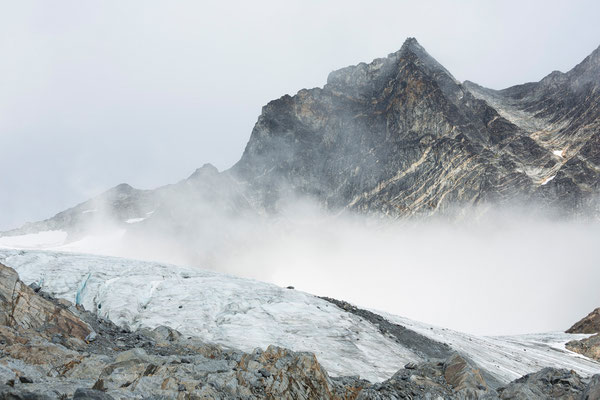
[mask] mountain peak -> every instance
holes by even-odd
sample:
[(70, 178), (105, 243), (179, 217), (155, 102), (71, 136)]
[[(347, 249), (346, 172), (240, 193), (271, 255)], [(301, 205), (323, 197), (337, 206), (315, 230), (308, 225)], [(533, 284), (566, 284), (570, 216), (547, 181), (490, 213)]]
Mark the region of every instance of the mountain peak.
[(197, 169), (190, 175), (188, 179), (192, 179), (201, 178), (209, 176), (214, 176), (219, 174), (219, 172), (217, 168), (213, 165), (209, 163), (205, 163), (203, 166)]
[(334, 71), (330, 73), (327, 80), (327, 84), (331, 87), (342, 88), (346, 90), (350, 87), (356, 89), (367, 88), (369, 93), (381, 88), (377, 88), (376, 82), (384, 83), (391, 77), (397, 76), (401, 63), (411, 63), (426, 74), (432, 76), (444, 89), (448, 89), (451, 92), (455, 92), (457, 87), (460, 83), (453, 77), (451, 73), (425, 50), (414, 37), (408, 37), (398, 51), (390, 54), (385, 58), (379, 58), (374, 60), (370, 63), (361, 63)]
[(400, 57), (407, 57), (411, 55), (431, 73), (437, 71), (448, 76), (457, 84), (459, 83), (445, 67), (441, 64), (424, 49), (414, 37), (408, 37), (405, 41), (399, 51), (394, 54)]
[(126, 183), (122, 183), (110, 189), (106, 192), (104, 193), (115, 193), (119, 194), (128, 193), (135, 191), (135, 189), (130, 185)]
[(412, 37), (408, 37), (404, 42), (402, 46), (402, 48), (404, 48), (417, 47), (422, 48), (422, 47), (418, 42), (416, 38)]
[(427, 57), (432, 58), (422, 45), (413, 37), (408, 37), (404, 42), (400, 49), (396, 54), (401, 54), (412, 53), (419, 57), (419, 58), (423, 57)]

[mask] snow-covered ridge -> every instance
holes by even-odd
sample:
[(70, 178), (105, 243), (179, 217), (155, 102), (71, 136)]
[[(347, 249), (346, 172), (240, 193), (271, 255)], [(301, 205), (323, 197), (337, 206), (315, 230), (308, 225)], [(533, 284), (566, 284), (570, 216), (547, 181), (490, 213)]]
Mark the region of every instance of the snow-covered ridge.
[[(309, 294), (261, 282), (194, 268), (100, 256), (44, 251), (0, 250), (0, 262), (16, 269), (25, 283), (38, 282), (47, 292), (78, 303), (119, 324), (132, 328), (168, 325), (188, 335), (196, 335), (204, 340), (247, 351), (273, 344), (296, 350), (313, 352), (331, 375), (357, 375), (372, 381), (380, 381), (388, 378), (408, 362), (421, 360), (420, 356), (402, 344), (382, 334), (375, 325), (328, 302)], [(379, 313), (389, 320), (436, 340), (447, 343), (479, 364), (504, 383), (526, 373), (536, 371), (545, 366), (559, 366), (575, 370), (585, 376), (600, 372), (600, 364), (565, 350), (561, 343), (583, 335), (556, 334), (494, 338), (479, 337), (434, 327), (400, 317)]]

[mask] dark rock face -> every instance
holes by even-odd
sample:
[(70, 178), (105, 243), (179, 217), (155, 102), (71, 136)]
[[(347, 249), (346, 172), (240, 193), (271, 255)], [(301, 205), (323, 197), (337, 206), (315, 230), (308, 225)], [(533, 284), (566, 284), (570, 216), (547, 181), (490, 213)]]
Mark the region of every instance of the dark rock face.
[(582, 396), (582, 400), (587, 400), (600, 399), (600, 375), (594, 375), (591, 379), (589, 383)]
[(444, 359), (450, 357), (454, 352), (447, 344), (438, 342), (426, 337), (403, 326), (391, 323), (381, 316), (367, 310), (358, 308), (346, 302), (326, 297), (321, 298), (334, 304), (345, 311), (359, 316), (377, 326), (381, 333), (389, 337), (393, 337), (397, 341), (401, 343), (415, 353), (421, 355), (427, 359)]
[(567, 74), (556, 72), (536, 83), (522, 85), (499, 91), (488, 90), (470, 82), (459, 83), (413, 39), (408, 39), (400, 50), (386, 58), (332, 72), (324, 88), (303, 90), (293, 97), (285, 96), (264, 107), (240, 162), (233, 167), (232, 173), (249, 183), (257, 201), (267, 208), (274, 207), (279, 199), (291, 195), (310, 195), (331, 208), (348, 208), (364, 212), (376, 212), (395, 216), (422, 215), (448, 211), (452, 207), (490, 202), (534, 202), (537, 208), (541, 203), (568, 213), (596, 210), (595, 196), (598, 192), (600, 151), (600, 48)]
[(529, 133), (530, 137), (543, 147), (558, 152), (553, 165), (549, 164), (541, 172), (541, 177), (546, 177), (545, 184), (537, 187), (533, 198), (555, 206), (563, 211), (589, 211), (598, 212), (597, 198), (600, 179), (600, 106), (600, 47), (568, 73), (553, 72), (539, 82), (520, 85), (499, 91), (485, 89), (471, 83), (465, 85), (479, 98), (484, 99), (498, 110), (500, 114)]
[(445, 361), (434, 361), (411, 366), (401, 370), (388, 380), (368, 387), (361, 391), (357, 399), (368, 400), (377, 400), (401, 398), (426, 399), (498, 399), (496, 391), (489, 388), (477, 369), (473, 368), (468, 362), (458, 355), (455, 355)]
[(579, 321), (566, 331), (566, 333), (581, 333), (585, 334), (600, 333), (600, 308), (596, 308), (595, 310)]
[(538, 164), (544, 165), (552, 160), (552, 154), (527, 136), (521, 128), (505, 119), (484, 101), (477, 99), (413, 39), (408, 39), (400, 50), (383, 59), (342, 69), (331, 73), (323, 89), (302, 90), (295, 97), (285, 96), (264, 107), (241, 160), (230, 171), (249, 183), (258, 202), (269, 208), (288, 195), (308, 195), (318, 199), (329, 208), (349, 208), (365, 212), (381, 212), (392, 215), (429, 214), (457, 205), (505, 199), (518, 194), (528, 194), (534, 190), (535, 183), (526, 171)]
[(586, 386), (575, 372), (561, 369), (546, 368), (536, 373), (527, 375), (514, 381), (505, 388), (501, 389), (501, 399), (540, 399), (571, 399), (573, 400), (580, 399), (583, 392), (586, 388)]

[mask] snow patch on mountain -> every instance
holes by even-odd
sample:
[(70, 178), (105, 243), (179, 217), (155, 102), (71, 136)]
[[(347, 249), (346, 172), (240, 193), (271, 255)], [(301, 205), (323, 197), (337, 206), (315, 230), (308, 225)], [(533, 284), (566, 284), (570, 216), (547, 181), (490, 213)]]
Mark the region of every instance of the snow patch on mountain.
[(541, 184), (541, 185), (545, 185), (554, 179), (556, 175), (552, 175), (554, 176), (551, 176), (545, 179)]
[(50, 248), (63, 245), (68, 235), (67, 232), (60, 230), (53, 230), (51, 231), (44, 231), (36, 233), (14, 236), (4, 236), (0, 237), (0, 247), (11, 248), (33, 249), (46, 248)]
[(146, 217), (141, 217), (137, 218), (131, 218), (126, 220), (125, 223), (131, 224), (138, 223), (147, 219)]
[(75, 240), (68, 240), (69, 236), (67, 232), (59, 230), (53, 231), (43, 231), (38, 233), (13, 236), (0, 236), (0, 248), (32, 250), (47, 250), (71, 252), (83, 252), (93, 254), (103, 254), (112, 250), (118, 252), (122, 245), (122, 240), (127, 230), (117, 228), (112, 230), (89, 233), (82, 237)]

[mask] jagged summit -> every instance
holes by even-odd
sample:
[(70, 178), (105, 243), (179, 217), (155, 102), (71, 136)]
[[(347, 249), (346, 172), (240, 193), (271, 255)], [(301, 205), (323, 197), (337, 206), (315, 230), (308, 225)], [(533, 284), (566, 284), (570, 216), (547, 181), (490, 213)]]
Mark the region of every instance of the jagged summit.
[(459, 84), (460, 82), (454, 78), (448, 70), (426, 51), (415, 38), (411, 37), (405, 41), (400, 50), (396, 53), (400, 56), (405, 56), (405, 57), (409, 54), (413, 54), (419, 62), (429, 69), (430, 73), (433, 73), (437, 71), (441, 72), (449, 76), (453, 79), (455, 83)]
[(203, 166), (197, 169), (190, 175), (188, 179), (194, 179), (217, 175), (219, 172), (217, 168), (213, 165), (209, 163), (205, 163)]
[(402, 46), (402, 48), (415, 47), (420, 47), (421, 49), (421, 45), (420, 45), (415, 37), (410, 37), (406, 38)]
[(361, 63), (334, 71), (329, 74), (325, 88), (337, 91), (345, 91), (352, 90), (352, 94), (368, 96), (377, 95), (377, 91), (382, 89), (383, 85), (394, 79), (403, 80), (403, 76), (415, 69), (419, 69), (424, 74), (429, 75), (440, 82), (442, 88), (446, 89), (448, 94), (455, 96), (455, 86), (460, 84), (449, 71), (445, 68), (422, 47), (415, 38), (408, 38), (397, 52), (391, 53), (385, 58), (378, 58), (369, 63)]
[[(469, 196), (469, 202), (480, 201), (506, 184), (523, 187), (530, 178), (521, 171), (515, 171), (514, 177), (507, 179), (509, 167), (522, 162), (523, 151), (507, 149), (505, 157), (476, 161), (487, 147), (498, 144), (510, 138), (521, 141), (519, 128), (503, 118), (485, 102), (478, 100), (413, 39), (408, 39), (399, 51), (369, 63), (362, 63), (332, 72), (323, 90), (300, 91), (296, 96), (287, 96), (268, 104), (259, 118), (241, 160), (232, 170), (260, 193), (264, 186), (271, 188), (267, 199), (259, 193), (255, 196), (270, 205), (282, 195), (280, 188), (292, 193), (315, 196), (331, 208), (352, 207), (366, 211), (374, 207), (387, 213), (398, 214), (435, 211), (458, 198), (465, 196), (461, 181), (474, 173), (480, 177), (475, 190)], [(428, 173), (436, 177), (428, 181), (434, 186), (424, 185), (419, 175)], [(458, 170), (468, 159), (472, 169), (468, 172)], [(537, 151), (534, 144), (526, 143), (517, 147)], [(455, 173), (458, 180), (450, 180)]]
[(127, 194), (132, 192), (136, 190), (135, 188), (130, 185), (126, 183), (122, 183), (110, 189), (106, 192), (104, 193), (108, 194), (110, 193), (121, 194)]

